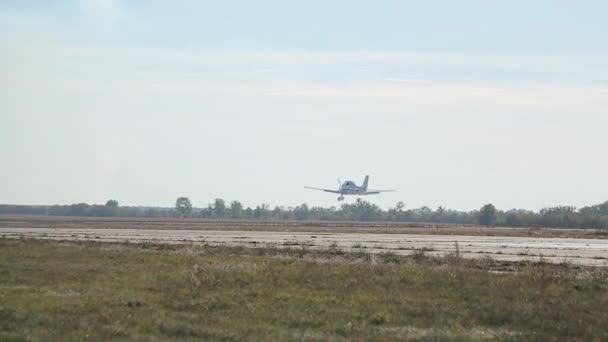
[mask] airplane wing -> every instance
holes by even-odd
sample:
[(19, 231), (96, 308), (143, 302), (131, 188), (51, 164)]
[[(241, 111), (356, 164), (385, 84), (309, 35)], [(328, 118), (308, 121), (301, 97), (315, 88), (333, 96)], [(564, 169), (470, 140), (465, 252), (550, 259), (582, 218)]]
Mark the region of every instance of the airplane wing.
[(320, 188), (305, 186), (305, 188), (310, 189), (323, 191), (333, 193), (340, 194), (340, 191), (328, 189)]
[(379, 194), (385, 192), (393, 192), (397, 190), (379, 190), (371, 189), (366, 191), (360, 194), (362, 195), (366, 195)]

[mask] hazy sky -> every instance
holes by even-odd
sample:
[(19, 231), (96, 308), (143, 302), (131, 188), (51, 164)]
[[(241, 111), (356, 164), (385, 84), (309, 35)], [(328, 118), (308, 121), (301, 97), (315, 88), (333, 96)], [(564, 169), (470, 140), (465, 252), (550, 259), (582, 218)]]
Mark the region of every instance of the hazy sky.
[(584, 206), (608, 200), (608, 1), (168, 1), (104, 0), (42, 1), (2, 0), (0, 8), (0, 203), (41, 204), (85, 202), (98, 204), (115, 197), (121, 204), (172, 206), (177, 196), (189, 196), (195, 206), (205, 206), (216, 197), (241, 200), (245, 204), (336, 205), (336, 196), (304, 189), (303, 185), (337, 187), (337, 178), (360, 182), (365, 174), (371, 174), (370, 187), (395, 189), (399, 191), (366, 198), (385, 208), (401, 200), (410, 208), (425, 205), (470, 210), (492, 201), (498, 208), (536, 208), (564, 204)]

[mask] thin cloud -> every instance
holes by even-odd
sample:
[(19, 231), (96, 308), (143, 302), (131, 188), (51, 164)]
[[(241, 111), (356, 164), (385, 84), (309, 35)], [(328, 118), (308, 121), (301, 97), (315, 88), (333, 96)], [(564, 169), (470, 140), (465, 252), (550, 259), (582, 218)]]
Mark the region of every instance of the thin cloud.
[(424, 85), (425, 84), (429, 85), (433, 83), (433, 81), (425, 79), (406, 78), (402, 78), (394, 77), (396, 78), (391, 78), (385, 79), (389, 82), (412, 84)]
[(449, 70), (463, 72), (467, 74), (486, 73), (492, 74), (494, 78), (501, 78), (496, 74), (511, 75), (516, 74), (520, 77), (538, 77), (539, 73), (545, 75), (563, 75), (567, 77), (579, 76), (583, 79), (598, 82), (608, 75), (608, 56), (602, 55), (593, 56), (579, 55), (501, 55), (445, 52), (362, 51), (306, 51), (284, 50), (209, 50), (166, 48), (105, 48), (86, 46), (74, 46), (69, 48), (69, 52), (75, 56), (81, 56), (97, 58), (112, 58), (127, 56), (135, 60), (155, 60), (157, 64), (176, 65), (187, 67), (213, 67), (217, 69), (243, 67), (265, 70), (280, 70), (287, 73), (292, 71), (301, 72), (311, 68), (326, 67), (342, 71), (353, 70), (371, 72), (375, 70), (419, 69), (428, 70)]
[(120, 26), (126, 19), (126, 14), (124, 10), (117, 0), (75, 0), (75, 4), (85, 21), (93, 25), (97, 28), (104, 31), (113, 31), (118, 30)]

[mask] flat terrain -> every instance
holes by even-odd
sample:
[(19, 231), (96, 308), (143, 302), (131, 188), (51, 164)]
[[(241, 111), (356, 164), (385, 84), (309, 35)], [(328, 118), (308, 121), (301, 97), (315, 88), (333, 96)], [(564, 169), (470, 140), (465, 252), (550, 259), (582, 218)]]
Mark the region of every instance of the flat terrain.
[(20, 215), (0, 215), (0, 227), (15, 228), (82, 228), (153, 229), (188, 230), (256, 231), (332, 233), (365, 233), (446, 235), (489, 236), (512, 236), (549, 238), (553, 237), (574, 238), (608, 239), (608, 230), (579, 229), (523, 228), (491, 227), (438, 223), (384, 222), (297, 221), (248, 220), (220, 220), (168, 218), (164, 219), (147, 218), (91, 217), (34, 216)]
[(523, 260), (542, 260), (555, 263), (567, 262), (584, 265), (608, 266), (608, 240), (602, 239), (523, 237), (513, 236), (424, 235), (418, 234), (345, 232), (333, 233), (313, 231), (307, 232), (296, 231), (292, 232), (255, 230), (249, 231), (225, 230), (207, 230), (127, 228), (120, 229), (110, 228), (0, 228), (0, 236), (16, 238), (30, 238), (80, 241), (151, 243), (176, 244), (203, 243), (215, 245), (258, 247), (324, 249), (334, 247), (349, 251), (362, 251), (366, 253), (378, 253), (389, 252), (401, 255), (407, 255), (422, 250), (430, 254), (440, 256), (458, 250), (463, 257), (470, 258), (490, 257), (494, 259), (514, 261)]
[(608, 231), (569, 229), (485, 227), (462, 225), (379, 222), (352, 222), (250, 221), (228, 220), (109, 218), (0, 215), (0, 236), (18, 238), (22, 237), (29, 238), (82, 241), (184, 244), (182, 243), (205, 243), (215, 245), (256, 247), (323, 249), (333, 246), (347, 251), (362, 251), (366, 253), (378, 253), (389, 252), (401, 255), (407, 255), (422, 250), (432, 255), (441, 256), (458, 250), (461, 255), (468, 258), (490, 257), (499, 260), (517, 261), (522, 260), (541, 260), (556, 263), (567, 262), (584, 265), (608, 266)]
[(181, 340), (453, 340), (516, 340), (583, 341), (608, 339), (608, 269), (543, 263), (517, 263), (487, 259), (464, 259), (455, 253), (440, 257), (430, 256), (421, 251), (411, 255), (348, 253), (331, 246), (326, 250), (253, 248), (197, 245), (101, 243), (0, 238), (0, 340), (144, 340), (148, 341)]

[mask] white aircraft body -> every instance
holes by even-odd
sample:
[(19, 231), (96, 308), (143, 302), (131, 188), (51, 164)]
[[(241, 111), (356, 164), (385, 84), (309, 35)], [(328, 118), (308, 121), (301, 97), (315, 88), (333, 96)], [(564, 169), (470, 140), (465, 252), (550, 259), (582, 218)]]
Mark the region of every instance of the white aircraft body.
[(339, 194), (338, 201), (344, 200), (344, 195), (351, 195), (362, 196), (367, 195), (378, 194), (384, 192), (390, 192), (396, 190), (374, 190), (368, 189), (369, 176), (365, 176), (362, 186), (357, 186), (355, 182), (349, 180), (342, 183), (338, 180), (339, 186), (337, 190), (305, 186), (305, 188), (310, 189), (323, 191), (332, 193)]

